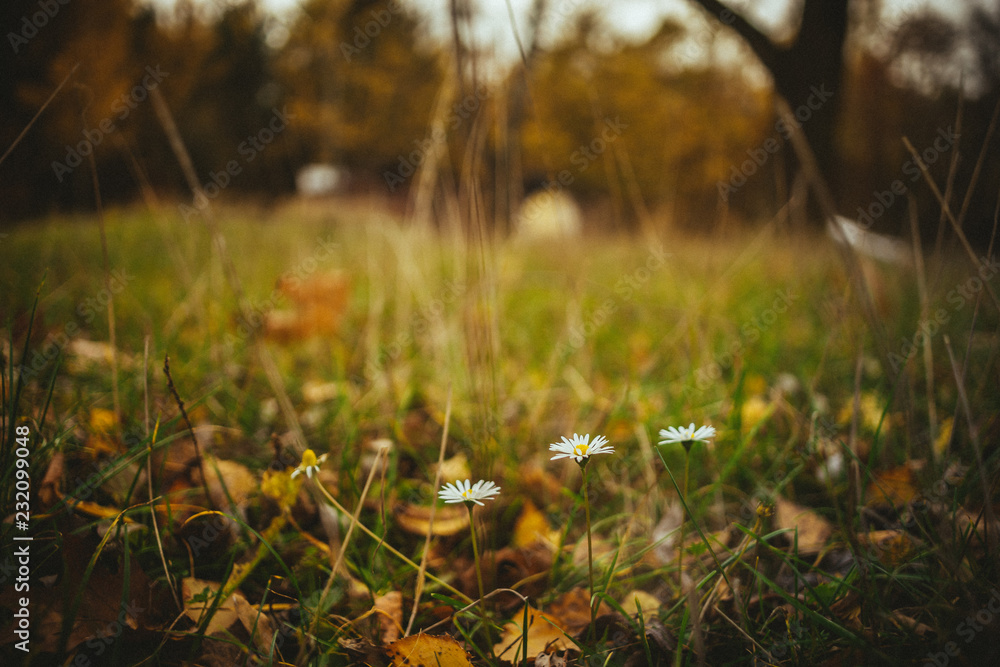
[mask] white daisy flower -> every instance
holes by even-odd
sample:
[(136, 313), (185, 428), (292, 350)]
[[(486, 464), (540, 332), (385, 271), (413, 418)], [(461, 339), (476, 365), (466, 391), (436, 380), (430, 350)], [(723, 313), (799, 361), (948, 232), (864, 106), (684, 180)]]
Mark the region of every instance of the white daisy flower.
[(300, 474), (305, 473), (311, 479), (314, 473), (319, 473), (319, 466), (323, 464), (327, 458), (327, 453), (317, 457), (313, 450), (309, 449), (304, 451), (300, 465), (292, 472), (291, 477), (294, 478)]
[(563, 436), (561, 443), (554, 443), (549, 445), (550, 451), (559, 452), (549, 460), (554, 460), (562, 458), (573, 458), (578, 464), (593, 455), (614, 453), (614, 449), (606, 445), (608, 441), (604, 436), (596, 436), (591, 443), (589, 434), (581, 436), (575, 433), (571, 440)]
[(492, 500), (499, 494), (501, 489), (494, 482), (481, 480), (472, 486), (469, 479), (464, 480), (460, 480), (455, 483), (447, 483), (439, 492), (439, 497), (447, 503), (470, 502), (482, 506), (485, 504), (480, 500)]
[(661, 438), (659, 442), (660, 445), (681, 443), (688, 451), (694, 442), (701, 442), (706, 443), (717, 435), (714, 427), (708, 426), (702, 426), (696, 429), (693, 422), (687, 427), (668, 427), (668, 429), (662, 429), (658, 432)]

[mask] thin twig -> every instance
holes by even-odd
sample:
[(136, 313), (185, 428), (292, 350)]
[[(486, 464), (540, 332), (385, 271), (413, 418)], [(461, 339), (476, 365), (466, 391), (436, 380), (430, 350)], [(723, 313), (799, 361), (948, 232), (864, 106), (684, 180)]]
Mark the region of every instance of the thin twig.
[(976, 456), (978, 467), (978, 476), (982, 485), (984, 510), (987, 520), (984, 529), (985, 537), (984, 541), (989, 552), (989, 528), (996, 524), (996, 517), (993, 510), (988, 485), (986, 479), (986, 473), (987, 469), (984, 463), (975, 420), (969, 404), (964, 385), (964, 378), (959, 374), (958, 367), (951, 345), (949, 336), (945, 335), (944, 341), (952, 368), (960, 401), (966, 414), (970, 439)]
[[(902, 141), (911, 154), (940, 205), (971, 261), (974, 268), (979, 269), (980, 261), (970, 244), (959, 223), (954, 216), (936, 183), (931, 177), (926, 166), (908, 138), (904, 137)], [(983, 281), (984, 286), (998, 311), (1000, 311), (1000, 302), (989, 281)]]
[(52, 93), (17, 137), (0, 158), (0, 164), (2, 164), (12, 151), (20, 142), (40, 116), (82, 64), (81, 62), (77, 62), (71, 70)]
[(214, 503), (208, 488), (203, 458), (195, 431), (186, 411), (184, 403), (176, 389), (172, 379), (169, 367), (169, 355), (165, 355), (165, 361), (163, 369), (168, 381), (168, 387), (177, 404), (194, 443), (198, 467), (201, 474), (202, 484), (206, 497), (208, 503), (213, 510), (217, 510)]

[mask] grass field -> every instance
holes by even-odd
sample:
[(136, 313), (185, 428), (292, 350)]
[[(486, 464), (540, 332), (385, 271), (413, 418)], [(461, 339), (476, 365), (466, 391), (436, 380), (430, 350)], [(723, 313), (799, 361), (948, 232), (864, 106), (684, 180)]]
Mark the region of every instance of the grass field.
[[(92, 218), (54, 219), (13, 229), (0, 242), (8, 347), (4, 367), (4, 514), (13, 513), (17, 426), (31, 432), (32, 650), (29, 659), (158, 664), (392, 664), (405, 631), (456, 636), (474, 664), (586, 664), (599, 665), (986, 664), (997, 657), (997, 531), (993, 510), (999, 455), (996, 279), (989, 261), (975, 266), (962, 254), (926, 258), (923, 268), (865, 265), (873, 316), (865, 317), (856, 281), (827, 237), (760, 226), (725, 236), (592, 237), (556, 242), (475, 241), (403, 227), (389, 215), (358, 205), (325, 210), (227, 211), (219, 220), (222, 254), (202, 222), (127, 210), (106, 215), (106, 268), (98, 222)], [(502, 493), (475, 511), (476, 550), (464, 507), (440, 504), (429, 522), (439, 481), (493, 479)], [(606, 436), (615, 452), (586, 464), (587, 486), (574, 462), (552, 460), (548, 445), (574, 433)], [(658, 444), (660, 428), (714, 425), (718, 436), (690, 448)], [(290, 477), (306, 448), (328, 456), (316, 475)], [(522, 641), (523, 595), (540, 611)], [(593, 624), (587, 607), (591, 588), (602, 605)], [(9, 559), (15, 526), (7, 522), (2, 545)], [(589, 580), (588, 525), (592, 528), (593, 581)], [(479, 596), (480, 570), (487, 601), (466, 610)], [(14, 612), (17, 599), (5, 593), (0, 605)], [(198, 436), (196, 448), (177, 396)], [(174, 396), (162, 367), (168, 354)], [(3, 659), (24, 657), (9, 643)]]

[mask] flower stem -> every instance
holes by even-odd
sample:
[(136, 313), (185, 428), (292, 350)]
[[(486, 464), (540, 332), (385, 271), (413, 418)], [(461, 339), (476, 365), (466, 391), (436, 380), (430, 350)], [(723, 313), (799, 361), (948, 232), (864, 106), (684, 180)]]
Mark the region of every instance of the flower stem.
[[(680, 538), (678, 546), (677, 555), (678, 587), (680, 594), (683, 594), (683, 580), (682, 557), (684, 545), (685, 531), (685, 518), (682, 513), (682, 518), (680, 528)], [(689, 475), (689, 467), (690, 459), (689, 450), (685, 449), (685, 463), (683, 493), (683, 501), (686, 507), (687, 502)]]
[(467, 503), (470, 519), (471, 536), (479, 593), (481, 604), (484, 597), (484, 589), (481, 571), (479, 555), (473, 513), (473, 507), (472, 503)]
[(490, 625), (485, 606), (485, 599), (483, 583), (473, 511), (475, 505), (471, 502), (465, 502), (469, 512), (472, 544), (479, 592), (479, 609), (482, 617), (483, 629), (486, 634), (489, 650), (491, 657), (495, 658), (493, 644), (493, 639)]
[(596, 615), (593, 565), (592, 537), (590, 511), (588, 488), (588, 475), (585, 467), (583, 470), (583, 490), (587, 532), (588, 558), (588, 574), (590, 599), (591, 632), (593, 632), (593, 628)]

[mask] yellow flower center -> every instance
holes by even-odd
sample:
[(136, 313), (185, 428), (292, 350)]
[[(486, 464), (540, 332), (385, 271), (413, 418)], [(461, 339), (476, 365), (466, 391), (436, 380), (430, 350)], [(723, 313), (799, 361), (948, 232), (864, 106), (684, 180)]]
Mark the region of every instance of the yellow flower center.
[(581, 456), (586, 456), (588, 449), (588, 444), (579, 444), (574, 448), (576, 455)]
[(470, 489), (464, 490), (463, 490), (461, 494), (464, 498), (468, 499), (470, 497), (471, 493), (471, 488)]
[(317, 458), (313, 450), (308, 449), (303, 453), (301, 467), (306, 468), (314, 466), (317, 464)]

